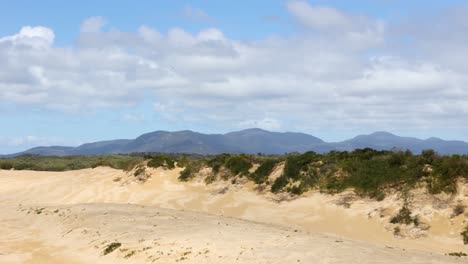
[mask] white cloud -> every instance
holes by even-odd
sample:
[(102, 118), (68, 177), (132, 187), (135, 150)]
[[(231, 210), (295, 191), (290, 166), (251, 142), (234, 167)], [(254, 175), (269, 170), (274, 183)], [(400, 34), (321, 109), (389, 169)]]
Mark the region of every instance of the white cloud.
[(80, 28), (80, 31), (83, 33), (97, 33), (101, 31), (102, 27), (106, 25), (107, 22), (106, 22), (104, 18), (97, 16), (93, 17), (91, 17), (85, 20), (82, 24)]
[(303, 24), (309, 27), (322, 29), (337, 28), (345, 28), (351, 25), (354, 21), (341, 12), (334, 8), (322, 6), (318, 6), (314, 7), (310, 5), (305, 1), (290, 1), (287, 5), (289, 11), (293, 13)]
[(264, 118), (260, 120), (249, 120), (241, 121), (239, 124), (239, 128), (245, 129), (246, 128), (259, 128), (272, 131), (277, 131), (281, 129), (281, 122), (278, 120), (270, 118)]
[(0, 38), (0, 44), (18, 46), (24, 45), (36, 49), (40, 49), (49, 47), (53, 44), (55, 36), (53, 31), (48, 28), (40, 26), (34, 27), (26, 26), (21, 28), (21, 29), (17, 34)]
[(193, 7), (189, 5), (188, 5), (186, 6), (185, 6), (182, 12), (182, 16), (188, 20), (206, 22), (212, 22), (215, 20), (210, 16), (203, 10), (202, 9)]
[(351, 15), (334, 8), (325, 6), (312, 6), (307, 1), (301, 0), (288, 1), (286, 5), (288, 9), (299, 22), (307, 28), (318, 31), (323, 36), (331, 37), (338, 41), (343, 41), (359, 48), (382, 44), (384, 40), (385, 28), (383, 21), (373, 19), (363, 16)]

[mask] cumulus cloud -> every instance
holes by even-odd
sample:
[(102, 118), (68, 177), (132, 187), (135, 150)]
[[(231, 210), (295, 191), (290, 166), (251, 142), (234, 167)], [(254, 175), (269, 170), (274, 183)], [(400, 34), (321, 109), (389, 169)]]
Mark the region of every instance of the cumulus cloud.
[(25, 46), (36, 49), (46, 48), (51, 46), (53, 44), (55, 36), (53, 31), (48, 28), (40, 26), (34, 27), (26, 26), (21, 28), (21, 29), (17, 34), (0, 38), (0, 45)]
[(345, 13), (332, 7), (324, 6), (312, 6), (307, 1), (299, 0), (287, 1), (287, 8), (302, 25), (321, 34), (323, 39), (325, 36), (334, 38), (337, 41), (344, 41), (359, 48), (368, 48), (371, 46), (379, 45), (384, 42), (385, 30), (385, 22), (360, 15), (353, 15)]
[[(287, 9), (303, 28), (298, 35), (245, 41), (228, 38), (220, 29), (212, 28), (193, 33), (180, 28), (173, 28), (164, 33), (143, 24), (136, 32), (103, 31), (104, 19), (92, 17), (83, 23), (77, 45), (69, 48), (53, 47), (54, 31), (41, 27), (28, 27), (17, 34), (0, 38), (0, 102), (64, 111), (78, 111), (131, 106), (138, 104), (142, 99), (153, 100), (155, 111), (163, 118), (172, 122), (191, 122), (200, 126), (217, 124), (228, 129), (240, 127), (257, 126), (270, 129), (311, 131), (349, 128), (388, 129), (453, 128), (461, 130), (468, 128), (468, 124), (459, 121), (468, 119), (467, 62), (455, 56), (440, 57), (433, 51), (449, 54), (455, 50), (459, 55), (468, 53), (465, 41), (449, 38), (426, 43), (436, 31), (426, 34), (422, 32), (404, 32), (378, 20), (360, 15), (351, 14), (329, 7), (315, 7), (304, 1), (287, 2)], [(398, 42), (406, 34), (417, 39), (411, 42), (411, 50), (417, 50), (418, 54), (408, 54), (402, 46), (398, 49), (385, 44)], [(463, 32), (459, 20), (451, 22), (455, 29)]]

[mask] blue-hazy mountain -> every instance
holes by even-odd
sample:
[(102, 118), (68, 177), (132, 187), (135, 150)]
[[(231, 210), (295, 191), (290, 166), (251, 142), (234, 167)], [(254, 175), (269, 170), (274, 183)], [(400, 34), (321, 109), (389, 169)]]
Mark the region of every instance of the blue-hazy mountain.
[(304, 152), (308, 151), (327, 152), (332, 150), (349, 151), (359, 148), (372, 148), (378, 150), (400, 149), (404, 150), (408, 149), (415, 153), (419, 153), (425, 149), (433, 149), (441, 154), (468, 154), (468, 143), (461, 141), (449, 141), (436, 138), (422, 139), (407, 137), (402, 137), (386, 132), (377, 132), (367, 135), (360, 135), (346, 141), (328, 143), (316, 137), (304, 133), (282, 132), (272, 132), (256, 128), (222, 134), (204, 134), (186, 130), (173, 132), (163, 131), (157, 131), (145, 134), (133, 139), (122, 139), (89, 143), (76, 147), (53, 146), (49, 147), (38, 147), (8, 156), (16, 156), (26, 154), (34, 154), (51, 156), (108, 154), (146, 152), (176, 153), (214, 154), (225, 153), (257, 153), (280, 154), (294, 152)]

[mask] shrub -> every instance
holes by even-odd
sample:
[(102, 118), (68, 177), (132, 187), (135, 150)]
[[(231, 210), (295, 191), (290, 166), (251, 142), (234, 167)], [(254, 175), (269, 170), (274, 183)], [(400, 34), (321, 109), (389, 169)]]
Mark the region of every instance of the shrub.
[(289, 156), (287, 157), (285, 166), (283, 174), (286, 178), (295, 180), (299, 180), (301, 178), (301, 174), (307, 171), (311, 163), (320, 159), (318, 154), (314, 152), (307, 152), (301, 155), (295, 155)]
[(468, 225), (467, 225), (464, 230), (464, 231), (460, 233), (462, 237), (463, 241), (464, 244), (468, 244)]
[(171, 169), (175, 168), (175, 161), (171, 158), (169, 156), (163, 155), (159, 155), (155, 156), (150, 156), (151, 158), (147, 165), (152, 168), (157, 168), (162, 167), (166, 168)]
[(207, 165), (212, 168), (212, 170), (214, 173), (218, 173), (221, 168), (231, 156), (230, 154), (220, 154), (211, 159), (207, 161)]
[(453, 214), (451, 214), (455, 217), (460, 215), (464, 213), (465, 211), (465, 206), (461, 204), (457, 204), (453, 209)]
[(271, 192), (276, 193), (282, 190), (288, 183), (288, 179), (283, 175), (279, 177), (278, 177), (274, 182), (271, 188)]
[(468, 254), (467, 254), (463, 252), (452, 252), (447, 254), (450, 256), (461, 257), (463, 257), (468, 256)]
[(183, 171), (182, 170), (178, 178), (178, 179), (182, 181), (187, 181), (191, 179), (195, 176), (195, 174), (199, 172), (201, 168), (201, 164), (197, 162), (192, 162), (187, 165)]
[(141, 175), (145, 174), (146, 171), (144, 167), (141, 166), (137, 168), (134, 173), (134, 176), (137, 177)]
[(403, 168), (390, 166), (386, 160), (382, 159), (375, 159), (373, 160), (365, 160), (352, 162), (351, 166), (345, 167), (345, 170), (349, 173), (349, 177), (345, 180), (345, 184), (351, 187), (355, 187), (357, 192), (372, 197), (370, 198), (381, 197), (382, 193), (381, 189), (393, 184), (400, 182), (403, 172)]
[(300, 194), (304, 193), (304, 189), (300, 187), (302, 186), (300, 184), (299, 186), (295, 186), (291, 187), (292, 188), (288, 191), (291, 193), (295, 195), (302, 195)]
[(239, 175), (237, 174), (243, 175), (247, 175), (249, 170), (252, 166), (252, 162), (244, 155), (236, 155), (228, 158), (225, 162), (224, 166), (234, 175)]
[(421, 152), (420, 159), (423, 164), (427, 164), (431, 165), (436, 161), (438, 157), (437, 153), (433, 150), (429, 149), (430, 150), (424, 150)]
[(0, 169), (5, 170), (11, 170), (13, 168), (13, 164), (8, 162), (4, 162), (0, 163)]
[(397, 215), (391, 218), (390, 223), (397, 224), (404, 224), (408, 225), (414, 222), (413, 218), (411, 216), (411, 212), (409, 208), (408, 207), (404, 205), (399, 211)]
[(257, 184), (261, 184), (265, 182), (273, 171), (276, 166), (279, 162), (278, 160), (269, 159), (265, 161), (257, 168), (257, 170), (256, 171), (249, 175), (249, 178), (255, 182)]
[(117, 242), (114, 242), (110, 244), (104, 249), (103, 254), (103, 255), (107, 255), (111, 253), (115, 250), (121, 246), (121, 243)]

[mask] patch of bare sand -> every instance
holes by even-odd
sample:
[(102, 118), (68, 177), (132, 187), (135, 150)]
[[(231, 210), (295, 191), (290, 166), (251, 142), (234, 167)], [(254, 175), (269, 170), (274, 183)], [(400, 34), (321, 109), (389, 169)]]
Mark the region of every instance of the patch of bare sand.
[[(449, 263), (453, 259), (441, 256), (434, 257), (428, 253), (404, 253), (398, 248), (423, 250), (427, 252), (444, 253), (466, 250), (457, 232), (463, 221), (461, 216), (453, 220), (443, 215), (431, 214), (436, 224), (433, 233), (431, 228), (426, 236), (416, 239), (395, 238), (385, 225), (390, 214), (398, 208), (391, 198), (383, 202), (352, 200), (348, 206), (335, 205), (341, 197), (316, 193), (310, 193), (297, 199), (276, 203), (269, 195), (254, 193), (252, 184), (240, 185), (220, 181), (208, 186), (201, 182), (180, 183), (177, 179), (180, 170), (150, 170), (151, 176), (145, 184), (133, 182), (131, 176), (124, 172), (107, 168), (97, 168), (77, 171), (63, 172), (0, 171), (0, 203), (5, 209), (0, 214), (2, 224), (9, 219), (10, 226), (3, 227), (2, 234), (10, 232), (17, 235), (10, 238), (0, 238), (0, 263), (28, 263), (32, 258), (40, 263), (40, 258), (45, 259), (43, 263), (62, 263), (63, 257), (75, 259), (79, 263), (102, 263), (106, 260), (121, 261), (137, 247), (140, 237), (155, 231), (157, 225), (165, 230), (163, 236), (179, 236), (170, 250), (175, 251), (177, 246), (195, 248), (195, 241), (185, 244), (181, 242), (196, 236), (198, 241), (210, 241), (218, 247), (226, 241), (233, 241), (228, 247), (240, 247), (240, 240), (253, 236), (249, 245), (265, 245), (265, 252), (250, 256), (257, 263), (264, 258), (267, 263), (290, 263), (296, 257), (310, 263), (315, 260), (307, 253), (336, 255), (345, 254), (340, 258), (318, 258), (324, 263), (378, 263), (364, 260), (364, 256), (376, 255), (381, 263), (395, 263), (400, 255), (410, 260), (413, 256), (424, 263)], [(204, 219), (215, 219), (225, 226), (227, 219), (217, 216), (206, 216), (190, 212), (165, 211), (170, 213), (166, 218), (173, 221), (165, 222), (158, 218), (152, 219), (147, 215), (163, 209), (149, 208), (139, 210), (139, 206), (95, 205), (80, 205), (67, 207), (71, 212), (61, 218), (51, 214), (21, 211), (44, 207), (49, 211), (58, 206), (73, 205), (84, 203), (96, 203), (135, 204), (180, 210), (196, 211), (291, 227), (315, 235), (301, 234), (303, 244), (293, 251), (294, 242), (273, 233), (283, 232), (281, 228), (248, 222), (238, 222), (251, 227), (243, 229), (228, 229), (216, 234), (212, 224), (203, 224)], [(130, 249), (104, 257), (98, 254), (107, 243), (120, 236), (116, 229), (127, 230), (136, 236), (121, 241)], [(320, 240), (327, 236), (331, 241), (337, 240), (336, 235), (379, 245), (373, 247), (364, 242), (347, 241), (350, 252), (335, 251), (339, 242), (328, 244)], [(235, 254), (227, 249), (219, 250), (223, 263), (233, 262)], [(176, 217), (194, 217), (192, 225), (174, 222), (173, 214), (181, 214)], [(62, 234), (73, 226), (85, 233), (82, 238)], [(192, 263), (215, 263), (212, 255), (204, 262), (194, 258)], [(101, 237), (109, 232), (109, 238), (100, 246), (91, 240), (102, 241)], [(363, 260), (353, 257), (352, 253), (363, 251)], [(205, 238), (201, 229), (193, 234), (197, 226), (206, 228)], [(380, 217), (382, 206), (388, 210), (385, 217)], [(164, 261), (175, 261), (179, 255), (172, 255)], [(89, 242), (77, 246), (75, 240)], [(387, 255), (392, 256), (394, 261), (386, 262)], [(335, 236), (316, 235), (316, 233), (329, 233)], [(262, 233), (260, 227), (269, 228), (267, 232)], [(239, 238), (229, 232), (240, 232)], [(271, 240), (279, 244), (264, 244)], [(248, 258), (238, 263), (250, 263)], [(93, 214), (84, 213), (93, 208)], [(17, 251), (24, 244), (26, 249)], [(27, 252), (35, 252), (35, 257)], [(121, 215), (126, 216), (117, 222)], [(210, 252), (219, 252), (212, 248)], [(38, 236), (38, 233), (49, 235)], [(144, 222), (145, 214), (148, 219)]]
[[(461, 263), (460, 261), (449, 257), (418, 251), (407, 251), (403, 249), (372, 245), (365, 242), (358, 242), (321, 234), (310, 234), (289, 228), (206, 214), (134, 205), (110, 204), (80, 204), (76, 205), (40, 207), (27, 207), (9, 208), (9, 213), (16, 218), (16, 225), (21, 225), (30, 230), (36, 230), (34, 236), (29, 236), (16, 231), (16, 243), (5, 241), (0, 244), (0, 250), (5, 253), (0, 256), (0, 263), (33, 263), (37, 264), (56, 263), (197, 263), (367, 263)], [(106, 249), (114, 243), (119, 246), (105, 256)]]

